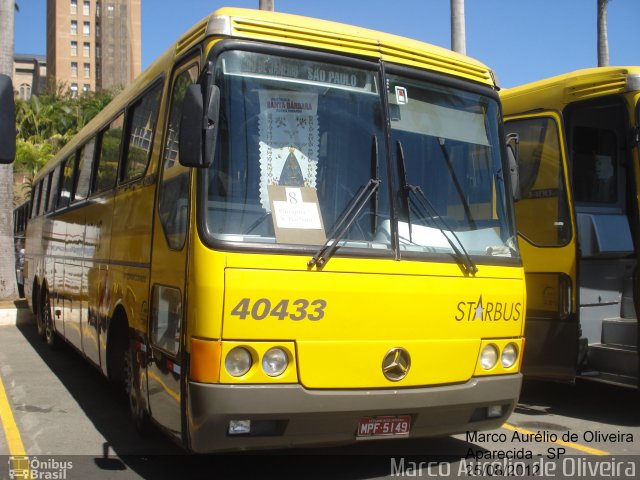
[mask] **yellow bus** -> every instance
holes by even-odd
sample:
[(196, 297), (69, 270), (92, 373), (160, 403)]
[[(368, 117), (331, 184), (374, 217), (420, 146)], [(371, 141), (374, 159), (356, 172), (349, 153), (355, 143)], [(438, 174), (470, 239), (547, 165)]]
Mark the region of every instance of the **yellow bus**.
[(532, 376), (573, 381), (576, 376), (632, 387), (638, 387), (638, 276), (637, 263), (640, 220), (638, 206), (640, 179), (638, 148), (639, 130), (640, 67), (609, 67), (582, 70), (501, 91), (507, 133), (519, 136), (518, 156), (520, 197), (516, 204), (516, 215), (522, 256), (526, 272), (527, 294), (526, 354), (523, 361), (523, 374)]
[(150, 420), (182, 445), (195, 452), (344, 443), (360, 439), (441, 435), (500, 426), (513, 410), (520, 391), (525, 307), (524, 270), (518, 253), (499, 98), (492, 71), (476, 61), (420, 42), (331, 22), (256, 10), (220, 9), (197, 24), (90, 123), (37, 175), (26, 242), (26, 288), (41, 333), (54, 348), (63, 337), (108, 377), (125, 385), (134, 421), (141, 428)]

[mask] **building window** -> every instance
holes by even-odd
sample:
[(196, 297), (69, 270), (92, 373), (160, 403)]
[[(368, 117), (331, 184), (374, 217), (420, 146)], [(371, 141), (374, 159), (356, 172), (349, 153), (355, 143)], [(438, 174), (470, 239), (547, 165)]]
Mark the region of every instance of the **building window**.
[(107, 13), (109, 17), (113, 17), (114, 16), (115, 6), (112, 4), (108, 4), (107, 7)]
[(101, 4), (99, 0), (97, 0), (96, 3), (96, 17), (100, 17), (101, 9)]
[(76, 83), (72, 83), (70, 88), (71, 92), (71, 96), (75, 98), (77, 96), (78, 90), (78, 84)]
[(77, 56), (77, 48), (78, 46), (77, 41), (71, 41), (71, 56)]
[(83, 13), (85, 16), (89, 16), (90, 14), (90, 1), (88, 0), (84, 0), (83, 3)]
[(86, 93), (87, 91), (88, 93), (90, 89), (90, 85), (88, 84), (83, 84), (83, 88), (82, 91)]
[(83, 34), (85, 35), (89, 35), (90, 33), (90, 22), (86, 21), (84, 22), (83, 23)]
[(90, 55), (90, 43), (88, 42), (84, 42), (83, 45), (83, 56), (88, 58)]
[(77, 35), (78, 31), (78, 25), (76, 20), (71, 20), (71, 34), (73, 35)]
[(23, 100), (29, 100), (31, 96), (31, 85), (27, 84), (28, 83), (24, 83), (20, 85), (19, 90), (19, 98)]
[(88, 63), (84, 63), (83, 66), (84, 76), (85, 78), (89, 78), (90, 76), (90, 64)]
[(76, 14), (77, 12), (77, 0), (70, 0), (70, 13), (72, 14)]
[[(78, 73), (78, 63), (76, 62), (71, 62), (71, 75), (75, 77), (77, 77)], [(77, 90), (77, 83), (76, 85), (76, 92)]]
[(101, 46), (100, 44), (96, 44), (96, 58), (101, 58)]

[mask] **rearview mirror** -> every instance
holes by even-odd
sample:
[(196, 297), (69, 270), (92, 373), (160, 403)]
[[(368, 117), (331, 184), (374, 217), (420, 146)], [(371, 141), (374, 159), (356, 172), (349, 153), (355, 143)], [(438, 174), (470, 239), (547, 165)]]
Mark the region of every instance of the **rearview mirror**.
[(220, 89), (215, 85), (210, 85), (206, 96), (207, 102), (205, 109), (202, 86), (197, 83), (189, 86), (185, 94), (180, 127), (180, 141), (179, 145), (180, 155), (180, 164), (187, 167), (208, 168), (212, 162), (217, 135), (220, 103)]
[(513, 197), (514, 201), (520, 200), (521, 196), (519, 176), (518, 155), (519, 136), (515, 133), (511, 133), (506, 136), (506, 147), (509, 170)]
[(14, 93), (11, 80), (7, 75), (0, 74), (0, 164), (9, 164), (14, 161), (16, 152), (16, 136), (15, 113)]

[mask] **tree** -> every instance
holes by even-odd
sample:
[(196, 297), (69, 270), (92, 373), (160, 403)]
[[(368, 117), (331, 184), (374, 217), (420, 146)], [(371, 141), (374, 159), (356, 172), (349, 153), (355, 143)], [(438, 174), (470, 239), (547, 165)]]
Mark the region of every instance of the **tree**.
[(457, 53), (466, 54), (465, 16), (464, 9), (464, 0), (450, 0), (451, 16), (451, 49)]
[[(13, 166), (9, 165), (0, 165), (0, 252), (14, 252), (15, 248), (13, 237)], [(16, 5), (14, 0), (0, 0), (0, 73), (13, 77), (14, 33), (14, 18)], [(14, 255), (4, 253), (0, 258), (0, 299), (11, 299), (17, 296), (17, 288), (15, 270), (15, 260)]]
[(597, 41), (598, 63), (599, 67), (609, 66), (609, 58), (607, 16), (607, 5), (610, 0), (597, 0)]
[[(33, 94), (29, 100), (16, 100), (17, 155), (14, 164), (14, 173), (26, 175), (25, 191), (21, 194), (29, 194), (31, 190), (31, 183), (37, 171), (65, 145), (83, 127), (108, 104), (115, 94), (117, 90), (103, 90), (99, 92), (85, 92), (76, 97), (72, 95), (69, 89), (55, 88), (51, 92), (38, 96)], [(22, 203), (23, 198), (16, 198), (14, 204)]]

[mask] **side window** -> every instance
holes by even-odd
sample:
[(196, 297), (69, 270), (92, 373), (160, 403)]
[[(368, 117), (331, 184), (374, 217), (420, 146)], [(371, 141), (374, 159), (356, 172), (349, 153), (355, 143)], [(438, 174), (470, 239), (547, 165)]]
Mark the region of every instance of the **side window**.
[(558, 246), (566, 244), (571, 239), (571, 228), (558, 129), (555, 120), (549, 117), (538, 117), (529, 119), (510, 121), (505, 124), (506, 133), (517, 133), (520, 139), (519, 143), (518, 158), (521, 198), (516, 204), (516, 215), (519, 232), (531, 243), (541, 246)]
[(159, 202), (158, 209), (165, 236), (168, 244), (173, 249), (180, 249), (184, 246), (187, 230), (189, 190), (189, 169), (179, 164), (179, 133), (184, 97), (188, 86), (196, 82), (198, 73), (198, 64), (192, 64), (176, 76), (172, 88), (169, 120), (166, 128), (162, 178), (159, 193)]
[(35, 185), (32, 185), (32, 195), (31, 210), (30, 217), (33, 218), (38, 215), (42, 186), (42, 180)]
[(75, 178), (74, 195), (73, 201), (83, 200), (88, 197), (89, 192), (91, 176), (93, 168), (93, 164), (95, 145), (95, 138), (91, 138), (81, 149), (79, 155), (78, 168), (77, 166), (78, 173)]
[(99, 193), (110, 189), (114, 187), (117, 176), (124, 119), (124, 115), (120, 114), (114, 121), (112, 121), (108, 128), (102, 132), (101, 137), (100, 147), (97, 171), (94, 186), (93, 193)]
[(50, 185), (47, 212), (54, 211), (56, 207), (59, 195), (59, 183), (61, 168), (59, 164), (55, 169), (50, 175)]
[(38, 215), (42, 215), (46, 212), (46, 208), (49, 194), (49, 186), (51, 174), (48, 174), (41, 182), (41, 194), (40, 198), (38, 211)]
[(139, 100), (135, 105), (130, 108), (129, 113), (131, 119), (129, 123), (130, 125), (127, 155), (123, 176), (124, 181), (136, 179), (144, 174), (149, 160), (152, 146), (153, 136), (155, 130), (162, 88), (162, 83), (158, 83)]
[(58, 208), (66, 208), (70, 203), (73, 186), (76, 162), (76, 152), (66, 159), (63, 165), (63, 174), (61, 189), (58, 204)]
[(582, 202), (608, 204), (614, 204), (618, 202), (618, 180), (617, 139), (614, 131), (604, 128), (595, 128), (578, 126), (573, 129), (573, 187), (575, 202)]

